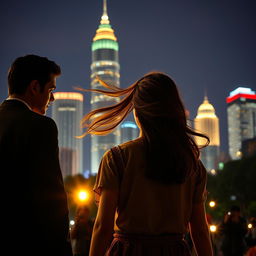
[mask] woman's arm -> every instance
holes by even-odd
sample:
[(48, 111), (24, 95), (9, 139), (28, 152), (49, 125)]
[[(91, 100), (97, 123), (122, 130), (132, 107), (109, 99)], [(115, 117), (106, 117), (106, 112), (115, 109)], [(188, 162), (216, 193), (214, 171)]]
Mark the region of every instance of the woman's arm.
[(190, 222), (190, 230), (192, 239), (198, 256), (213, 256), (213, 254), (209, 230), (206, 218), (204, 202), (200, 202), (202, 203), (197, 203), (193, 205), (192, 212), (192, 214)]
[(91, 243), (90, 248), (90, 256), (104, 256), (104, 255), (109, 247), (113, 238), (114, 221), (117, 204), (118, 196), (118, 190), (104, 190), (103, 188), (99, 201), (99, 206), (93, 230)]

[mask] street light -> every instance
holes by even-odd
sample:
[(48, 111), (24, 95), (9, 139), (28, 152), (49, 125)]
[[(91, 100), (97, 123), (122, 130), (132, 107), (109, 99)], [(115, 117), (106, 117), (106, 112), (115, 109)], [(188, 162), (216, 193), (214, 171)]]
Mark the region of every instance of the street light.
[(83, 188), (79, 188), (81, 189), (76, 190), (74, 194), (74, 199), (77, 204), (83, 204), (87, 203), (90, 199), (90, 195), (88, 190)]
[(80, 202), (84, 202), (88, 200), (89, 199), (89, 195), (87, 191), (85, 190), (79, 190), (77, 195)]
[(78, 196), (79, 200), (83, 202), (88, 200), (89, 196), (87, 191), (83, 190), (82, 190), (78, 192)]
[(213, 175), (216, 175), (217, 173), (215, 169), (213, 169), (209, 172)]
[(214, 233), (217, 231), (217, 226), (215, 225), (210, 225), (210, 230), (213, 234)]
[(216, 205), (215, 201), (210, 201), (209, 204), (210, 207), (212, 208), (216, 206)]

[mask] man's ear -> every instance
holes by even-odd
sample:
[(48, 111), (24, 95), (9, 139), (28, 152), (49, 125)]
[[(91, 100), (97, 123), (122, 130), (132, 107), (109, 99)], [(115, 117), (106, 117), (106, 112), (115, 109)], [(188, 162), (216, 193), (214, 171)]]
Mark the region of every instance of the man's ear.
[(36, 95), (36, 94), (40, 93), (41, 89), (39, 82), (36, 80), (32, 80), (29, 85), (28, 88), (30, 92), (32, 95)]

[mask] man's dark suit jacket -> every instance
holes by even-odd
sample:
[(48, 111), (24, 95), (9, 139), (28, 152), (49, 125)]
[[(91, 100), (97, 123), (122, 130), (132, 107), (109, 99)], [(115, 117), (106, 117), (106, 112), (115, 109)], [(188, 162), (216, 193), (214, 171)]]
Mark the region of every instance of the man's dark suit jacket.
[(63, 180), (60, 168), (58, 156), (58, 149), (57, 128), (55, 123), (51, 118), (37, 114), (32, 111), (22, 102), (15, 100), (6, 100), (0, 106), (0, 152), (1, 200), (1, 248), (7, 253), (4, 255), (21, 255), (68, 256), (72, 255), (71, 246), (69, 239), (69, 225), (67, 199), (63, 184)]

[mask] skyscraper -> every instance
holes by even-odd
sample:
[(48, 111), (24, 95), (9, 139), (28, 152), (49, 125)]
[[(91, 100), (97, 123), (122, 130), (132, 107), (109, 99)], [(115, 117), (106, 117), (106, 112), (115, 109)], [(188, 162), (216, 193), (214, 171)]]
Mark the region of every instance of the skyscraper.
[[(207, 170), (210, 171), (217, 168), (217, 161), (219, 154), (220, 141), (219, 128), (219, 120), (215, 113), (215, 110), (212, 104), (209, 103), (207, 96), (205, 96), (203, 103), (199, 106), (197, 115), (194, 120), (194, 124), (195, 130), (208, 136), (210, 140), (210, 144), (205, 148), (201, 148), (201, 159)], [(195, 138), (196, 142), (199, 147), (205, 145), (206, 139), (196, 136)]]
[[(93, 39), (92, 48), (91, 80), (91, 87), (94, 88), (102, 88), (96, 77), (98, 77), (109, 84), (115, 86), (119, 87), (121, 85), (119, 83), (120, 75), (119, 71), (120, 69), (118, 53), (119, 46), (118, 45), (117, 39), (111, 26), (107, 12), (107, 5), (106, 0), (103, 0), (103, 14), (101, 18), (100, 24)], [(100, 162), (100, 160), (103, 155), (105, 151), (116, 145), (120, 143), (120, 128), (117, 128), (114, 132), (106, 136), (91, 136), (91, 173), (96, 175)], [(114, 99), (110, 97), (103, 95), (92, 93), (91, 100), (91, 108), (94, 109), (102, 107), (118, 103), (118, 99)]]
[(131, 121), (124, 121), (121, 126), (121, 143), (127, 142), (128, 141), (133, 140), (137, 138), (139, 134), (139, 129), (135, 122)]
[(238, 88), (232, 91), (226, 99), (228, 105), (227, 109), (228, 121), (228, 126), (229, 148), (229, 153), (232, 159), (237, 159), (241, 158), (241, 154), (242, 142), (247, 139), (256, 138), (256, 93), (249, 88), (242, 87), (238, 87)]
[(75, 137), (81, 135), (82, 131), (80, 127), (80, 122), (83, 116), (83, 96), (81, 93), (73, 92), (55, 92), (54, 95), (55, 101), (52, 107), (52, 117), (55, 121), (57, 125), (58, 129), (59, 148), (60, 162), (61, 167), (63, 176), (81, 174), (83, 173), (83, 147), (82, 140)]

